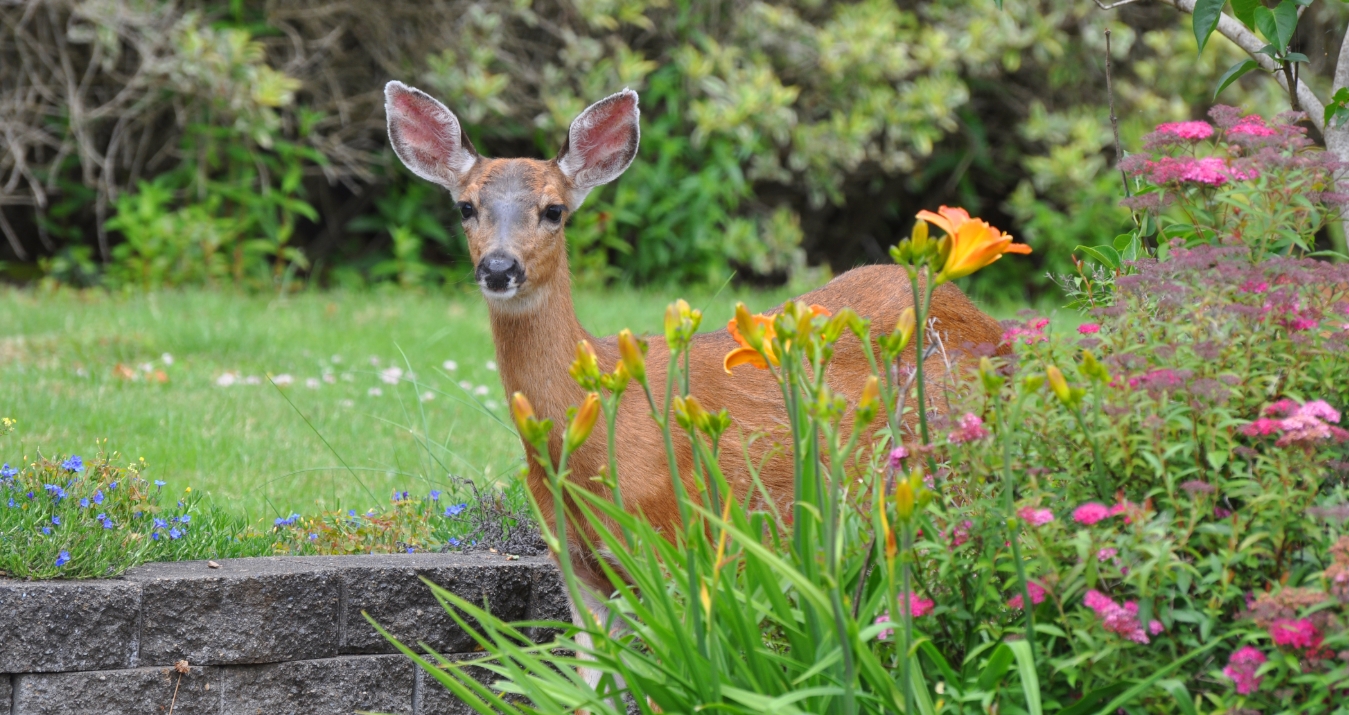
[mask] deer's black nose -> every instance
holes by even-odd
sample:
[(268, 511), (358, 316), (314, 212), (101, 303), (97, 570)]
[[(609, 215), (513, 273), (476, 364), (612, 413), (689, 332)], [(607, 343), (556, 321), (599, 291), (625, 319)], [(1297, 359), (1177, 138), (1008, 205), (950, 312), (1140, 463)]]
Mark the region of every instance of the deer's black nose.
[(520, 286), (525, 281), (525, 271), (523, 266), (516, 258), (503, 254), (490, 254), (480, 261), (475, 271), (477, 280), (486, 289), (493, 292), (503, 292)]

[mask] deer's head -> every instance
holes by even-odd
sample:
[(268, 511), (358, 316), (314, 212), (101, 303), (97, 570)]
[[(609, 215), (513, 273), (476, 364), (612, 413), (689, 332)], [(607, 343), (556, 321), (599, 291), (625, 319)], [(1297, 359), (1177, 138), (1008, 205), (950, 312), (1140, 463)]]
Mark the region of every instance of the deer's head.
[(440, 102), (421, 91), (393, 80), (385, 86), (386, 112), (391, 143), (400, 160), (416, 175), (448, 189), (461, 217), (479, 286), (493, 308), (514, 312), (530, 309), (543, 289), (568, 273), (563, 228), (568, 216), (579, 207), (592, 188), (615, 180), (634, 160), (639, 142), (637, 93), (625, 89), (590, 106), (573, 120), (560, 152), (551, 160), (483, 158), (478, 154), (453, 113)]

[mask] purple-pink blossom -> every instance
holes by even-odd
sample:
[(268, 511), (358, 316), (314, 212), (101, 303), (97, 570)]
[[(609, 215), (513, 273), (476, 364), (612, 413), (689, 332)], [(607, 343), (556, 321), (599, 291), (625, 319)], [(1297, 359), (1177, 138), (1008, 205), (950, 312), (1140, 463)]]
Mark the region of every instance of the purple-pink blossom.
[(1146, 644), (1150, 642), (1147, 634), (1137, 617), (1138, 607), (1135, 602), (1129, 601), (1122, 606), (1103, 594), (1093, 589), (1088, 591), (1084, 597), (1084, 604), (1095, 611), (1105, 629), (1137, 643)]
[(1155, 132), (1160, 135), (1165, 135), (1183, 140), (1193, 141), (1206, 139), (1213, 135), (1213, 127), (1205, 121), (1187, 121), (1160, 124), (1155, 128)]
[(1005, 332), (1002, 337), (1002, 341), (1010, 344), (1020, 340), (1027, 345), (1047, 341), (1048, 337), (1044, 333), (1044, 329), (1049, 323), (1049, 319), (1041, 318), (1027, 322), (1026, 327), (1013, 327)]
[[(933, 600), (922, 598), (912, 592), (907, 595), (909, 605), (909, 609), (913, 617), (921, 617), (930, 613), (935, 605)], [(906, 597), (903, 593), (898, 597), (902, 600)]]
[(902, 460), (909, 456), (909, 451), (902, 445), (894, 448), (890, 453), (888, 459), (888, 463), (891, 469), (898, 470), (902, 468)]
[(1079, 507), (1073, 511), (1073, 519), (1079, 523), (1085, 525), (1093, 525), (1111, 516), (1110, 509), (1104, 505), (1094, 502), (1090, 502)]
[[(880, 631), (878, 635), (878, 639), (883, 640), (888, 640), (893, 634), (893, 629), (886, 628)], [(876, 617), (873, 624), (889, 623), (891, 620), (887, 612)]]
[(1248, 695), (1254, 692), (1259, 688), (1264, 677), (1257, 674), (1259, 669), (1267, 660), (1266, 656), (1258, 650), (1250, 646), (1246, 646), (1233, 653), (1229, 660), (1229, 664), (1222, 671), (1223, 675), (1234, 681), (1236, 692), (1241, 695)]
[(1118, 551), (1116, 548), (1111, 547), (1107, 547), (1099, 550), (1097, 554), (1098, 561), (1103, 562), (1113, 558), (1117, 555)]
[(1036, 527), (1044, 525), (1054, 521), (1054, 516), (1051, 510), (1046, 508), (1039, 508), (1025, 507), (1018, 511), (1018, 516), (1029, 525)]
[(1317, 649), (1321, 644), (1323, 636), (1309, 619), (1276, 619), (1270, 625), (1269, 632), (1274, 643), (1279, 646), (1306, 649)]
[[(1044, 601), (1046, 593), (1045, 589), (1039, 584), (1034, 581), (1026, 581), (1026, 591), (1029, 593), (1032, 604), (1038, 605)], [(1008, 600), (1007, 604), (1008, 608), (1015, 609), (1022, 609), (1024, 606), (1024, 599), (1022, 594), (1018, 593)]]
[(1249, 115), (1240, 119), (1236, 125), (1227, 130), (1229, 135), (1243, 135), (1257, 137), (1268, 137), (1277, 134), (1276, 130), (1266, 125), (1262, 117), (1255, 115)]
[(1309, 445), (1315, 442), (1332, 438), (1340, 442), (1343, 430), (1333, 425), (1341, 419), (1341, 413), (1322, 400), (1314, 400), (1301, 405), (1290, 399), (1284, 398), (1266, 407), (1264, 413), (1268, 415), (1241, 427), (1241, 432), (1247, 436), (1256, 437), (1280, 435), (1275, 445), (1282, 447), (1294, 444)]
[(954, 444), (959, 444), (976, 441), (989, 435), (988, 431), (984, 428), (982, 418), (972, 413), (966, 413), (957, 421), (957, 429), (949, 435), (949, 441)]
[(1078, 333), (1084, 335), (1095, 334), (1099, 332), (1101, 327), (1098, 323), (1086, 323), (1078, 326)]
[(969, 520), (965, 520), (960, 524), (952, 527), (950, 531), (950, 545), (952, 549), (956, 548), (968, 542), (971, 528), (973, 527), (973, 522)]

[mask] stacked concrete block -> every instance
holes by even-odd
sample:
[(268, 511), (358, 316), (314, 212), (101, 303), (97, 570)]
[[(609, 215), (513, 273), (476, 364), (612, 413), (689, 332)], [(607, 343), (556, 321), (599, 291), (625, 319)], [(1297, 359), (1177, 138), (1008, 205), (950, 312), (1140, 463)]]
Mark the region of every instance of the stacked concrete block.
[(504, 620), (568, 619), (568, 605), (555, 568), (545, 557), (510, 560), (495, 554), (453, 555), (416, 554), (383, 556), (277, 557), (223, 560), (214, 568), (204, 562), (149, 564), (111, 580), (29, 582), (0, 579), (0, 715), (135, 713), (317, 715), (371, 711), (417, 715), (454, 715), (467, 711), (444, 688), (421, 672), (369, 623), (366, 613), (397, 639), (419, 651), (422, 643), (450, 657), (468, 657), (474, 650), (473, 642), (440, 605), (426, 581), (488, 608)]

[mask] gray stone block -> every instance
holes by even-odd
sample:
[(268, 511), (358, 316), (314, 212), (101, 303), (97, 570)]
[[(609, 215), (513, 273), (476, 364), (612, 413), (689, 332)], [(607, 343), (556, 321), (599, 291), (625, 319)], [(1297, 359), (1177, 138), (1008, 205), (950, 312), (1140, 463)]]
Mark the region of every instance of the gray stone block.
[(13, 676), (6, 674), (0, 674), (0, 715), (11, 715), (12, 691), (12, 682)]
[[(533, 570), (533, 584), (531, 590), (531, 603), (529, 620), (540, 621), (559, 621), (565, 623), (571, 623), (571, 614), (568, 595), (560, 571), (550, 558), (542, 558)], [(537, 642), (545, 642), (561, 634), (561, 629), (535, 627), (530, 629), (530, 637)]]
[(251, 666), (229, 666), (220, 668), (225, 671), (221, 715), (349, 715), (356, 711), (372, 711), (405, 715), (412, 712), (414, 681), (413, 664), (406, 657), (400, 656), (351, 656)]
[[(477, 712), (457, 697), (431, 674), (418, 668), (417, 708), (414, 715), (471, 715)], [(465, 671), (479, 682), (489, 686), (497, 680), (497, 675), (483, 668), (468, 667)], [(448, 659), (458, 661), (479, 657), (483, 654), (453, 656)]]
[(334, 571), (292, 556), (221, 560), (219, 568), (209, 568), (206, 562), (152, 563), (129, 571), (125, 578), (141, 587), (143, 616), (140, 640), (140, 664), (171, 665), (179, 659), (202, 665), (275, 662), (318, 658), (337, 655), (339, 639), (340, 577)]
[(171, 708), (174, 715), (219, 715), (221, 703), (220, 672), (213, 668), (192, 668), (189, 673), (181, 675), (171, 667), (47, 674), (28, 674), (15, 676), (13, 715), (67, 715), (71, 713), (82, 715), (123, 715), (129, 713), (167, 713)]
[(58, 672), (132, 667), (136, 665), (137, 643), (137, 622), (141, 599), (138, 585), (116, 581), (57, 581), (35, 582), (0, 579), (0, 669), (0, 673)]
[(412, 554), (379, 556), (305, 557), (310, 562), (335, 569), (341, 573), (344, 585), (342, 653), (396, 653), (392, 644), (372, 627), (362, 613), (367, 612), (384, 628), (405, 644), (418, 650), (421, 641), (442, 654), (471, 651), (474, 643), (437, 601), (424, 578), (476, 604), (488, 603), (493, 613), (509, 622), (528, 618), (535, 559), (507, 561), (503, 555), (490, 554)]

